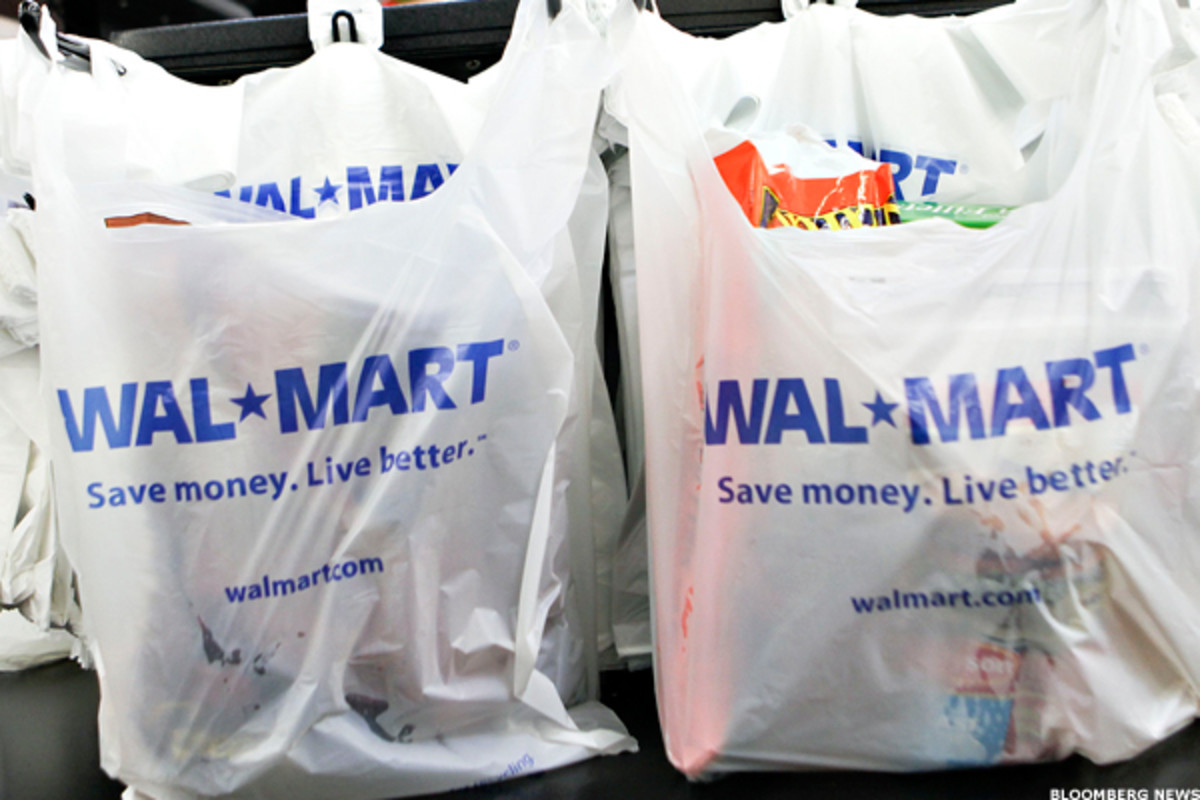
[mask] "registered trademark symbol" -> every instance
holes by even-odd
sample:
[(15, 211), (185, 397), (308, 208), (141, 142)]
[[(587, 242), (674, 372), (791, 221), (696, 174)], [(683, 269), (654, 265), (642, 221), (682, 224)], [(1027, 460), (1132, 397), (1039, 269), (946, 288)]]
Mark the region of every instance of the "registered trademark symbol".
[(520, 342), (517, 340), (510, 340), (507, 344), (507, 349), (510, 351), (516, 351), (520, 349)]
[(1148, 344), (1143, 343), (1138, 346), (1139, 353), (1144, 356), (1150, 352), (1150, 348)]

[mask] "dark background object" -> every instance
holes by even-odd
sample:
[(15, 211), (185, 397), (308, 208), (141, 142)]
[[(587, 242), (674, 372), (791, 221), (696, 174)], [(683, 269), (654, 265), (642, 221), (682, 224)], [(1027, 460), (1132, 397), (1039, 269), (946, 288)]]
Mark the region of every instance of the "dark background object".
[(119, 798), (122, 786), (104, 775), (100, 768), (97, 728), (98, 687), (95, 673), (82, 671), (73, 661), (57, 663), (16, 673), (0, 673), (0, 800), (106, 800)]
[[(306, 8), (305, 0), (48, 0), (51, 6), (67, 25), (67, 32), (99, 38), (109, 38), (118, 31), (149, 27), (256, 17), (303, 14)], [(661, 11), (668, 17), (684, 15), (738, 15), (749, 11), (765, 18), (779, 18), (779, 3), (761, 1), (749, 3), (744, 0), (662, 0)], [(995, 5), (1002, 0), (860, 0), (859, 5), (872, 11), (885, 14), (905, 13), (934, 14), (967, 13)], [(384, 4), (412, 7), (414, 3), (394, 2)], [(714, 19), (718, 28), (723, 25)], [(11, 3), (7, 0), (0, 7)]]
[[(1196, 723), (1132, 761), (1099, 767), (1078, 756), (1057, 763), (913, 774), (850, 772), (748, 773), (726, 776), (704, 784), (690, 784), (666, 759), (657, 720), (650, 672), (604, 674), (602, 700), (615, 710), (641, 744), (640, 753), (595, 759), (551, 772), (429, 798), (425, 800), (745, 800), (797, 800), (803, 798), (901, 800), (1050, 800), (1052, 790), (1136, 790), (1125, 797), (1156, 800), (1156, 790), (1200, 790), (1200, 723)], [(18, 673), (0, 673), (0, 800), (118, 800), (123, 786), (107, 778), (99, 769), (96, 718), (98, 692), (95, 674), (81, 670), (74, 663), (63, 662)]]
[[(48, 5), (63, 32), (110, 40), (135, 51), (181, 77), (203, 83), (227, 82), (253, 70), (295, 64), (312, 54), (302, 0), (49, 0)], [(495, 62), (503, 51), (517, 0), (452, 0), (448, 2), (412, 3), (385, 8), (386, 53), (451, 77), (466, 79)], [(783, 19), (778, 0), (659, 0), (662, 16), (679, 28), (698, 35), (725, 36), (759, 23)], [(925, 15), (965, 14), (997, 5), (1007, 0), (859, 0), (860, 7), (882, 14), (915, 13)], [(15, 5), (15, 0), (1, 0), (0, 13)]]
[[(129, 30), (113, 35), (113, 41), (157, 63), (178, 76), (202, 83), (215, 83), (233, 80), (247, 72), (296, 64), (312, 54), (305, 14), (284, 15)], [(384, 52), (408, 62), (463, 81), (500, 59), (517, 5), (516, 0), (467, 0), (386, 8), (384, 16), (385, 37)]]

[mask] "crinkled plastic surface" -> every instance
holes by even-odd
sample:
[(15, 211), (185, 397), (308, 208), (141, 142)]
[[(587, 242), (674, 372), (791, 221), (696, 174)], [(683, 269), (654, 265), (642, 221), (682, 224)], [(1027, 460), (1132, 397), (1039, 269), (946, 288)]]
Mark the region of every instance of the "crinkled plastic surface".
[[(45, 413), (39, 394), (37, 291), (33, 260), (28, 244), (32, 237), (29, 211), (10, 210), (0, 227), (0, 607), (17, 609), (33, 624), (25, 628), (9, 614), (0, 637), (0, 658), (13, 669), (72, 653), (71, 636), (61, 631), (49, 632), (50, 627), (66, 629), (81, 635), (81, 613), (75, 596), (73, 571), (58, 543), (58, 532), (53, 507)], [(86, 664), (82, 643), (74, 643), (76, 654)]]
[[(587, 699), (595, 682), (594, 575), (577, 573), (595, 539), (575, 534), (569, 499), (579, 458), (577, 359), (549, 288), (578, 291), (557, 251), (588, 167), (592, 123), (607, 60), (602, 41), (575, 11), (565, 9), (551, 26), (530, 18), (537, 4), (524, 4), (515, 39), (475, 140), (437, 191), (404, 203), (365, 202), (353, 213), (301, 219), (267, 203), (241, 203), (237, 185), (227, 198), (107, 179), (96, 170), (54, 158), (79, 130), (45, 116), (34, 185), (46, 203), (37, 220), (44, 363), (63, 539), (77, 567), (101, 680), (101, 747), (105, 769), (147, 796), (374, 797), (420, 794), (508, 778), (635, 746), (611, 713)], [(103, 227), (110, 216), (156, 221), (142, 211), (192, 224)], [(334, 46), (319, 53), (307, 69), (366, 58)], [(66, 76), (49, 91), (76, 92), (75, 78)], [(111, 143), (129, 131), (114, 115)]]
[[(186, 186), (308, 219), (337, 216), (381, 203), (409, 202), (432, 194), (450, 177), (478, 136), (489, 106), (513, 59), (504, 60), (466, 85), (383, 55), (373, 48), (346, 44), (328, 46), (312, 59), (293, 68), (265, 70), (223, 87), (198, 86), (176, 78), (133, 53), (96, 41), (93, 73), (69, 75), (68, 103), (74, 114), (62, 169), (87, 180), (131, 179)], [(572, 530), (593, 541), (591, 554), (581, 545), (573, 549), (579, 586), (602, 651), (611, 643), (609, 568), (623, 506), (625, 483), (618, 461), (616, 435), (598, 362), (595, 333), (605, 229), (607, 184), (598, 156), (592, 153), (570, 219), (549, 259), (526, 265), (544, 293), (577, 359), (569, 417), (573, 440), (570, 474), (567, 484)], [(34, 52), (5, 53), (18, 80), (5, 109), (16, 140), (28, 141), (28, 118), (41, 95), (22, 88), (44, 82), (45, 65)], [(31, 145), (16, 149), (15, 164), (27, 162)], [(505, 225), (519, 231), (529, 223), (510, 218)]]
[(62, 630), (43, 631), (15, 611), (0, 612), (0, 671), (14, 671), (26, 669), (70, 657), (80, 642), (73, 636)]
[[(693, 36), (663, 25), (654, 42), (693, 105), (702, 129), (725, 128), (748, 136), (775, 136), (795, 124), (805, 124), (826, 140), (891, 165), (900, 200), (1018, 204), (1047, 194), (1055, 166), (1037, 162), (1037, 146), (1046, 128), (1049, 104), (1066, 91), (1064, 66), (1076, 48), (1079, 16), (1066, 0), (1026, 0), (963, 17), (887, 17), (843, 7), (785, 3), (786, 23), (760, 25), (721, 40)], [(621, 417), (625, 421), (627, 453), (635, 453), (645, 437), (637, 328), (636, 267), (625, 195), (629, 168), (623, 154), (609, 167), (614, 189), (610, 228), (614, 299), (619, 310), (622, 357)], [(643, 595), (647, 568), (637, 540), (645, 524), (631, 504), (616, 557), (618, 618), (615, 624), (627, 633), (642, 631), (622, 648), (649, 651), (648, 598)], [(611, 142), (628, 145), (626, 95), (618, 89), (608, 92), (600, 129)], [(1194, 82), (1183, 68), (1179, 77), (1191, 97)], [(629, 466), (632, 487), (642, 466), (638, 460)], [(613, 22), (614, 36), (626, 35), (621, 23)]]
[[(1200, 446), (1195, 433), (1198, 307), (1193, 257), (1200, 240), (1200, 169), (1195, 157), (1196, 123), (1162, 90), (1160, 69), (1195, 58), (1178, 37), (1178, 10), (1167, 4), (1077, 2), (1066, 8), (1078, 33), (1067, 69), (1053, 78), (1066, 86), (1021, 181), (1048, 191), (985, 231), (936, 220), (821, 236), (798, 230), (754, 230), (724, 185), (702, 136), (711, 120), (679, 82), (662, 21), (643, 14), (630, 44), (631, 62), (613, 101), (628, 112), (640, 303), (655, 313), (640, 319), (647, 439), (646, 467), (660, 711), (669, 757), (689, 777), (746, 769), (819, 768), (910, 770), (1056, 759), (1078, 752), (1099, 763), (1131, 757), (1196, 717), (1200, 675), (1200, 546), (1195, 535)], [(1044, 4), (1019, 4), (1004, 13), (1011, 33), (1029, 35), (1032, 63), (1048, 57), (1037, 38)], [(913, 21), (893, 23), (899, 45)]]

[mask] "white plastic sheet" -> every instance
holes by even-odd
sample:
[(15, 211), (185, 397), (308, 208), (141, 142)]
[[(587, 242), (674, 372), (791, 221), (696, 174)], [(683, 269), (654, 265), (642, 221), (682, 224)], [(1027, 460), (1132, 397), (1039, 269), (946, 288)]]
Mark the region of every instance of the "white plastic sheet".
[[(33, 260), (27, 244), (31, 237), (29, 209), (10, 209), (0, 224), (0, 608), (20, 610), (6, 615), (0, 634), (0, 662), (11, 670), (71, 654), (74, 648), (85, 663), (83, 648), (70, 634), (48, 628), (68, 628), (75, 634), (81, 633), (80, 611), (75, 597), (72, 569), (58, 545), (58, 533), (53, 511), (49, 463), (45, 452), (48, 441), (44, 411), (39, 395), (37, 291)], [(7, 175), (7, 182), (0, 190), (0, 198), (22, 181)], [(28, 622), (15, 620), (22, 613)]]
[(15, 611), (0, 612), (0, 671), (14, 671), (26, 669), (70, 657), (79, 641), (63, 630), (43, 631)]

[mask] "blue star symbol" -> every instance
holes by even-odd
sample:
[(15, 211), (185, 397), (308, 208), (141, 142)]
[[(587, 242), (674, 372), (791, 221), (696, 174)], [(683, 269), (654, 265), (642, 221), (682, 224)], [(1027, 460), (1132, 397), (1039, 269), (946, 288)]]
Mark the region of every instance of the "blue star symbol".
[(231, 398), (231, 401), (241, 407), (242, 410), (239, 422), (243, 421), (253, 414), (265, 419), (267, 418), (263, 410), (263, 404), (272, 394), (265, 394), (259, 395), (254, 393), (252, 386), (248, 383), (246, 393), (242, 398)]
[(334, 202), (338, 202), (337, 194), (341, 187), (341, 184), (332, 184), (327, 176), (323, 186), (313, 189), (313, 191), (319, 193), (319, 198), (318, 203), (322, 203), (331, 200)]
[(884, 401), (880, 393), (877, 390), (874, 403), (861, 403), (872, 412), (873, 417), (871, 425), (873, 427), (881, 422), (886, 422), (895, 428), (896, 425), (891, 416), (893, 412), (899, 405), (898, 403), (888, 403)]

